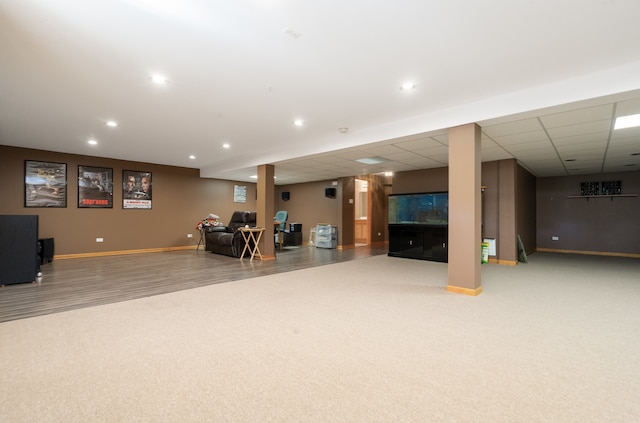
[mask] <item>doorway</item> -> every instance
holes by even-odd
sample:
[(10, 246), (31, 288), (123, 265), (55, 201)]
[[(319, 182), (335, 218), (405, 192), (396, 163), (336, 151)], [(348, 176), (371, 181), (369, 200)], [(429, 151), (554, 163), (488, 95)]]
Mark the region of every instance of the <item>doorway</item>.
[(362, 179), (355, 179), (355, 193), (354, 216), (354, 242), (356, 247), (369, 245), (370, 241), (370, 198), (369, 181)]

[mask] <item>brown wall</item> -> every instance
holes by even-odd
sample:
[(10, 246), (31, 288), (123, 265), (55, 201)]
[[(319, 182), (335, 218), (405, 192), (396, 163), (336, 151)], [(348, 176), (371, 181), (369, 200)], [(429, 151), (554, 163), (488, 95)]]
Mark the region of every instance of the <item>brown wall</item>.
[(355, 247), (355, 225), (354, 221), (355, 211), (355, 177), (345, 177), (340, 179), (340, 184), (341, 188), (340, 193), (340, 197), (342, 205), (341, 218), (341, 224), (338, 235), (339, 241), (339, 245), (343, 247)]
[[(288, 223), (297, 222), (302, 224), (303, 243), (308, 243), (309, 237), (310, 229), (315, 227), (318, 223), (327, 223), (338, 227), (339, 244), (341, 245), (340, 238), (342, 236), (340, 227), (342, 220), (341, 213), (342, 199), (342, 184), (339, 182), (338, 186), (332, 185), (333, 180), (286, 185), (280, 185), (275, 187), (276, 205), (276, 210), (286, 210), (288, 213)], [(336, 198), (329, 198), (325, 197), (325, 188), (337, 188), (337, 193)], [(290, 199), (287, 201), (282, 200), (281, 194), (284, 190), (290, 192)]]
[(372, 199), (371, 214), (371, 231), (369, 239), (371, 244), (383, 242), (387, 240), (388, 224), (388, 194), (387, 192), (388, 178), (377, 175), (374, 175), (369, 178), (369, 185), (371, 192)]
[[(531, 214), (531, 210), (535, 210), (535, 177), (519, 166), (515, 160), (509, 159), (482, 163), (482, 185), (487, 187), (482, 195), (483, 223), (483, 238), (491, 238), (496, 239), (497, 252), (496, 259), (502, 261), (513, 262), (517, 261), (517, 251), (516, 236), (519, 230), (527, 251), (532, 251), (535, 247), (535, 229), (536, 225), (535, 216)], [(448, 167), (402, 172), (397, 172), (393, 178), (393, 186), (392, 190), (394, 194), (437, 191), (448, 191)], [(522, 216), (516, 213), (518, 205), (523, 212)]]
[[(566, 197), (580, 195), (580, 182), (621, 180), (623, 194), (640, 194), (640, 171), (560, 177), (537, 178), (537, 247), (541, 248), (576, 251), (633, 254), (640, 254), (640, 197), (624, 197), (611, 199), (607, 197), (592, 199), (570, 199)], [(557, 236), (559, 240), (553, 241), (552, 236)]]
[[(200, 178), (198, 169), (183, 168), (37, 150), (0, 146), (0, 209), (0, 214), (26, 214), (39, 216), (39, 237), (44, 238), (54, 238), (56, 255), (188, 246), (197, 244), (199, 235), (194, 226), (210, 213), (218, 214), (225, 225), (234, 210), (256, 210), (256, 184)], [(67, 164), (67, 208), (24, 208), (24, 160), (59, 162)], [(77, 173), (78, 165), (113, 168), (114, 182), (114, 206), (110, 209), (77, 209)], [(153, 198), (152, 210), (122, 209), (122, 170), (152, 171)], [(247, 186), (247, 203), (233, 203), (233, 188), (235, 184)], [(104, 243), (95, 243), (98, 237), (104, 238)], [(193, 239), (187, 239), (188, 232), (194, 235)]]
[[(346, 248), (354, 246), (354, 213), (355, 177), (337, 178), (338, 186), (332, 186), (333, 180), (288, 185), (276, 186), (276, 204), (278, 210), (287, 210), (289, 214), (288, 223), (297, 222), (302, 223), (303, 243), (308, 243), (310, 229), (315, 227), (316, 223), (329, 223), (338, 227), (338, 245)], [(387, 178), (375, 175), (359, 176), (359, 178), (369, 180), (372, 197), (371, 226), (370, 239), (372, 243), (384, 242), (387, 238)], [(337, 194), (335, 200), (324, 197), (324, 190), (331, 187), (336, 188)], [(291, 200), (283, 201), (281, 195), (282, 191), (289, 191)]]
[(536, 222), (536, 177), (518, 165), (517, 172), (517, 201), (516, 205), (517, 233), (520, 237), (527, 253), (531, 253), (535, 251), (537, 245)]

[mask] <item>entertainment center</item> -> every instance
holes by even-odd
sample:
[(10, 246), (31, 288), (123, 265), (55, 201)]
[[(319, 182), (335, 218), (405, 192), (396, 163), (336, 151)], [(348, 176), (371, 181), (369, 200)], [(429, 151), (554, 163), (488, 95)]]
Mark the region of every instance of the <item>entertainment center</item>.
[(429, 193), (393, 194), (389, 195), (389, 222), (388, 226), (389, 234), (389, 256), (410, 258), (444, 262), (448, 262), (448, 192), (431, 192)]

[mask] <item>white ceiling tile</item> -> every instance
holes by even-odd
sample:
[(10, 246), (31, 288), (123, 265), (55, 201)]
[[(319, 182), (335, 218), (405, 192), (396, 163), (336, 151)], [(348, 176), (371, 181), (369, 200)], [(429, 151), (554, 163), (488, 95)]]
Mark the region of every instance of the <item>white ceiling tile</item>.
[(626, 100), (618, 102), (616, 110), (616, 116), (624, 116), (636, 114), (640, 114), (640, 98), (633, 98), (635, 99)]
[(553, 150), (552, 144), (547, 140), (541, 141), (526, 143), (522, 143), (504, 146), (507, 151), (514, 153), (524, 153), (532, 151), (547, 150), (545, 151)]
[(608, 132), (595, 132), (593, 133), (573, 136), (561, 137), (553, 138), (552, 143), (557, 147), (562, 145), (577, 144), (587, 144), (597, 142), (602, 142), (606, 143), (608, 139)]
[(412, 152), (400, 150), (402, 152), (391, 154), (387, 154), (383, 156), (386, 159), (394, 161), (403, 161), (406, 159), (419, 158), (423, 158), (423, 156), (417, 154)]
[(481, 129), (488, 135), (493, 138), (516, 134), (523, 134), (521, 133), (540, 131), (542, 127), (537, 119), (526, 119), (495, 125), (486, 126)]
[(503, 150), (491, 150), (493, 151), (482, 152), (481, 157), (482, 161), (488, 161), (501, 160), (513, 158), (513, 156)]
[(640, 127), (633, 127), (631, 128), (617, 129), (612, 132), (612, 139), (633, 139), (640, 144)]
[(421, 165), (428, 166), (426, 165), (430, 166), (439, 163), (435, 161), (425, 157), (414, 157), (416, 158), (411, 158), (400, 160), (398, 161), (405, 164), (408, 164), (414, 166), (423, 166)]
[(608, 134), (611, 128), (611, 120), (605, 120), (595, 121), (572, 125), (563, 126), (552, 128), (548, 128), (548, 133), (553, 139), (557, 138), (578, 136), (591, 134), (601, 132), (605, 132)]
[(424, 138), (421, 139), (396, 143), (394, 145), (405, 150), (411, 151), (429, 148), (437, 147), (441, 147), (442, 145), (441, 143), (431, 138)]
[(613, 103), (598, 106), (585, 108), (559, 113), (541, 116), (540, 118), (546, 128), (552, 128), (587, 123), (594, 121), (609, 120), (612, 118), (613, 108)]
[(448, 134), (443, 134), (441, 135), (436, 135), (432, 136), (432, 138), (444, 145), (448, 145)]
[(587, 143), (583, 144), (570, 144), (557, 146), (557, 151), (562, 154), (567, 153), (573, 154), (576, 153), (580, 153), (589, 155), (598, 154), (602, 155), (606, 150), (606, 143)]
[(385, 146), (371, 147), (373, 148), (368, 147), (363, 150), (369, 153), (368, 157), (381, 156), (385, 156), (391, 154), (404, 152), (406, 151), (394, 145), (383, 145)]
[(549, 138), (546, 132), (542, 130), (534, 131), (522, 133), (514, 134), (508, 136), (494, 137), (494, 141), (500, 145), (504, 145), (504, 146), (516, 144), (535, 142), (544, 141), (549, 142)]
[(438, 147), (435, 147), (426, 149), (416, 150), (413, 152), (416, 154), (427, 157), (431, 157), (437, 155), (448, 154), (448, 147), (446, 146), (442, 146)]

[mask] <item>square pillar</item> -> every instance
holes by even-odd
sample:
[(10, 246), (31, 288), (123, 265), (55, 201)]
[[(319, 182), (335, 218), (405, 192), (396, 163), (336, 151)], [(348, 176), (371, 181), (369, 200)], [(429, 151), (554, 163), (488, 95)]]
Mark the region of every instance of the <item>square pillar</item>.
[(275, 259), (274, 230), (273, 224), (275, 213), (275, 189), (274, 180), (275, 170), (274, 165), (259, 165), (257, 171), (257, 190), (256, 213), (257, 211), (256, 225), (266, 229), (259, 244), (260, 250), (264, 260)]
[(476, 123), (449, 128), (449, 201), (448, 282), (447, 291), (475, 296), (482, 292), (481, 280), (481, 129)]

